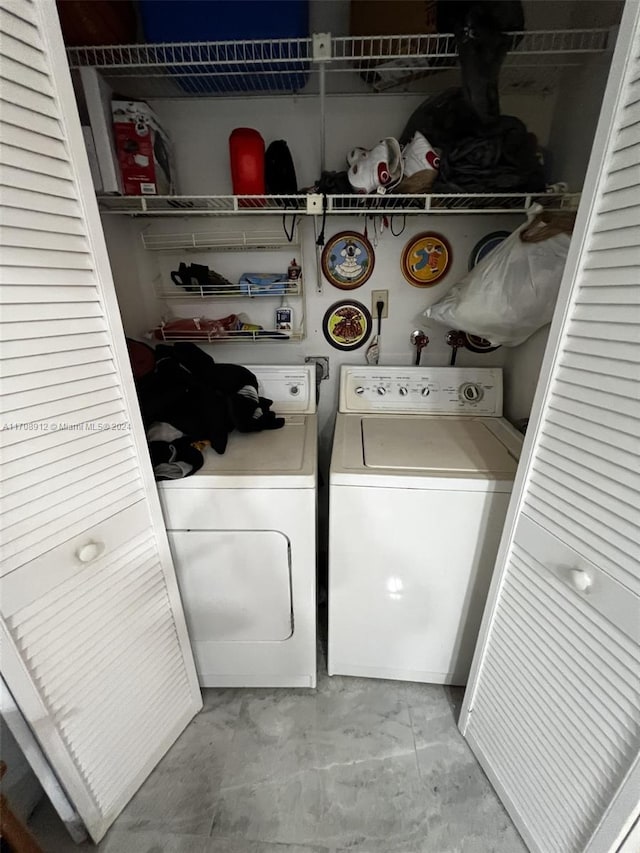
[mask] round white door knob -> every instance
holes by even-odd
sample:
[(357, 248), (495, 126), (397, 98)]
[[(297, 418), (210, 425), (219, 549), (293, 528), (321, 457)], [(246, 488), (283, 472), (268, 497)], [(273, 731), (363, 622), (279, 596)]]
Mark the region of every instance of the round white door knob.
[(586, 592), (592, 587), (592, 580), (590, 576), (586, 571), (578, 569), (571, 569), (569, 573), (570, 579), (573, 586), (578, 592)]
[(94, 560), (104, 552), (105, 548), (104, 543), (96, 542), (89, 542), (78, 549), (76, 553), (78, 560), (83, 563), (88, 563)]

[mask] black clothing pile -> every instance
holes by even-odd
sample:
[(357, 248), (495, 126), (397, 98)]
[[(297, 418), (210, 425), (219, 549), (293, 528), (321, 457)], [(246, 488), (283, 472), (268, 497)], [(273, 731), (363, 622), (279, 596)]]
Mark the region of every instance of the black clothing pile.
[[(440, 155), (439, 173), (430, 191), (436, 194), (544, 193), (546, 186), (546, 178), (536, 138), (517, 117), (500, 115), (498, 82), (500, 71), (508, 50), (516, 47), (523, 36), (508, 33), (522, 33), (525, 28), (522, 0), (438, 0), (436, 8), (438, 33), (453, 33), (461, 69), (462, 87), (448, 90), (429, 98), (414, 111), (398, 141), (402, 147), (407, 145), (418, 130)], [(322, 173), (313, 190), (325, 194), (353, 193), (346, 171)], [(395, 201), (386, 202), (383, 197), (377, 201), (379, 207), (395, 207)], [(440, 60), (436, 57), (431, 61), (433, 70), (437, 69)]]
[(225, 452), (229, 433), (235, 429), (243, 433), (282, 428), (285, 419), (277, 417), (271, 409), (272, 401), (259, 395), (257, 379), (253, 373), (241, 365), (218, 363), (193, 343), (177, 343), (172, 346), (159, 344), (155, 351), (155, 369), (136, 380), (139, 401), (157, 478), (181, 476), (176, 467), (172, 475), (158, 466), (168, 464), (174, 466), (185, 463), (183, 476), (193, 472), (202, 466), (202, 456), (198, 444), (209, 444), (219, 455)]
[(432, 189), (433, 193), (499, 193), (544, 192), (546, 183), (543, 166), (538, 157), (537, 137), (528, 132), (523, 122), (512, 116), (500, 116), (493, 122), (486, 124), (480, 123), (475, 112), (460, 89), (450, 89), (423, 102), (412, 114), (399, 140), (401, 145), (407, 144), (417, 130), (423, 134), (435, 148), (440, 150), (440, 168)]
[[(523, 31), (525, 24), (521, 0), (437, 0), (437, 28), (439, 33), (454, 33), (461, 69), (463, 88), (466, 99), (482, 123), (491, 122), (500, 116), (498, 85), (500, 69), (513, 40), (507, 33)], [(515, 45), (521, 40), (517, 37)]]

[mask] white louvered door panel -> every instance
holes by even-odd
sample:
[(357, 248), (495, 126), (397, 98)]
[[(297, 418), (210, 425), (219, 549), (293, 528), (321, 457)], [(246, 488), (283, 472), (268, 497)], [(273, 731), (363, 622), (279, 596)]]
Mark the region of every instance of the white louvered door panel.
[(633, 0), (626, 6), (553, 327), (503, 539), (462, 715), (460, 726), (532, 851), (543, 853), (610, 853), (627, 823), (637, 814), (640, 785), (640, 6)]
[(56, 773), (95, 841), (101, 836), (201, 705), (185, 623), (140, 419), (103, 238), (53, 0), (6, 0), (0, 9), (0, 405), (2, 413), (0, 518), (2, 555), (0, 613), (3, 676)]
[(84, 218), (81, 190), (73, 170), (42, 37), (38, 31), (35, 6), (15, 0), (0, 10), (0, 64), (2, 79), (0, 109), (1, 259), (0, 319), (2, 402), (1, 464), (3, 481), (0, 509), (3, 575), (143, 498), (145, 493), (112, 347), (95, 258)]

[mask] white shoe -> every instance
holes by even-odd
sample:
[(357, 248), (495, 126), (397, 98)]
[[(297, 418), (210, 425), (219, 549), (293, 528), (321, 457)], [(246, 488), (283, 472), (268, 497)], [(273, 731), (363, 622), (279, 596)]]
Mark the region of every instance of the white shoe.
[(440, 158), (437, 152), (430, 144), (423, 134), (416, 132), (411, 140), (404, 148), (402, 154), (404, 165), (404, 173), (405, 177), (410, 177), (419, 172), (426, 170), (438, 171), (440, 163)]
[(349, 182), (356, 193), (386, 193), (398, 184), (403, 176), (403, 164), (401, 148), (397, 140), (390, 137), (382, 140), (371, 150), (360, 148), (351, 149), (347, 158), (350, 166), (348, 173)]
[(358, 147), (351, 149), (347, 155), (347, 162), (349, 166), (351, 166), (356, 163), (365, 156), (368, 152), (368, 150), (362, 147)]

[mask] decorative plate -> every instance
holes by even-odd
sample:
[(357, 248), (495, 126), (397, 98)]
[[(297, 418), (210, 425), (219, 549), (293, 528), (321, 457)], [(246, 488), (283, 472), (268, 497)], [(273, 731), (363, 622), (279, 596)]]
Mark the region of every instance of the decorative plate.
[(463, 332), (462, 333), (464, 340), (464, 346), (469, 350), (476, 353), (484, 353), (491, 352), (499, 348), (500, 345), (493, 345), (487, 340), (479, 336)]
[(349, 300), (345, 300), (332, 305), (325, 313), (322, 326), (325, 337), (332, 346), (343, 351), (355, 350), (363, 345), (369, 337), (372, 329), (372, 316), (365, 306), (358, 302)]
[(414, 237), (405, 245), (401, 259), (401, 265), (402, 273), (410, 284), (416, 287), (430, 287), (442, 279), (448, 270), (452, 259), (452, 250), (447, 240), (439, 234), (430, 232), (424, 232)]
[(496, 231), (488, 234), (480, 240), (474, 247), (469, 257), (468, 268), (470, 270), (476, 265), (488, 254), (509, 236), (511, 232), (507, 231)]
[(340, 289), (345, 290), (355, 289), (365, 283), (372, 274), (375, 261), (374, 250), (367, 238), (357, 232), (349, 231), (344, 231), (333, 236), (326, 244), (322, 253), (321, 262), (323, 274), (331, 284)]

